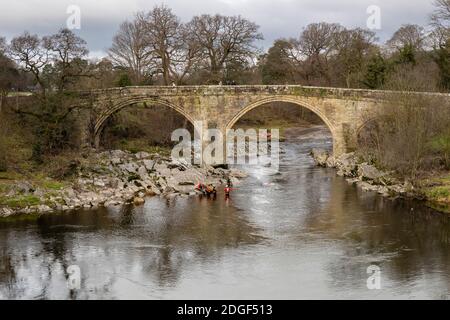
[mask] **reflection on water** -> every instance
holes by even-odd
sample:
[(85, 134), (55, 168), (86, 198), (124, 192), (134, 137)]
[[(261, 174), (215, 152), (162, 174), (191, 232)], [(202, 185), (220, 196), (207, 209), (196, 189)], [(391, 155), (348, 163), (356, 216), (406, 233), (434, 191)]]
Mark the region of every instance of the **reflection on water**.
[[(314, 139), (315, 134), (286, 142), (279, 175), (268, 174), (264, 168), (247, 168), (252, 176), (239, 186), (228, 202), (220, 193), (217, 200), (181, 197), (170, 199), (150, 198), (143, 207), (128, 207), (76, 212), (72, 214), (44, 216), (35, 221), (0, 222), (0, 298), (66, 299), (125, 298), (151, 299), (172, 298), (290, 298), (447, 298), (450, 293), (450, 225), (447, 217), (437, 214), (417, 203), (384, 199), (374, 194), (362, 192), (339, 177), (331, 170), (315, 167), (307, 152), (314, 146), (332, 145), (329, 140)], [(367, 268), (373, 263), (381, 268), (381, 290), (367, 290)], [(66, 268), (77, 264), (81, 270), (81, 290), (68, 290)]]

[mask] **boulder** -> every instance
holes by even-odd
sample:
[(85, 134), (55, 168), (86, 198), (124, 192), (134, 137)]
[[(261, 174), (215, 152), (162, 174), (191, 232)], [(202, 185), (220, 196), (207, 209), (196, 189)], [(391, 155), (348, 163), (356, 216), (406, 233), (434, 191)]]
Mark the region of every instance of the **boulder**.
[(155, 163), (154, 170), (160, 175), (164, 177), (166, 177), (170, 175), (171, 173), (171, 171), (165, 163), (157, 163), (156, 165)]
[(197, 184), (197, 183), (205, 180), (206, 176), (204, 175), (199, 171), (194, 168), (190, 168), (184, 171), (174, 170), (172, 170), (172, 174), (174, 178), (178, 181), (178, 184), (183, 185), (193, 185)]
[(164, 189), (163, 195), (164, 193), (165, 195), (170, 194), (175, 192), (177, 191), (173, 188), (169, 186), (166, 186)]
[(95, 180), (94, 182), (94, 186), (101, 187), (105, 187), (106, 183), (101, 180)]
[(335, 159), (335, 166), (341, 174), (342, 176), (353, 177), (357, 175), (358, 162), (354, 153), (350, 153), (348, 154), (344, 154)]
[(118, 199), (111, 199), (107, 200), (104, 204), (105, 208), (106, 207), (116, 206), (121, 204), (121, 200), (120, 202)]
[(157, 180), (157, 183), (161, 188), (162, 189), (164, 190), (167, 186), (167, 183), (165, 179), (161, 177)]
[(8, 208), (0, 208), (0, 217), (8, 217), (14, 214), (14, 211), (12, 209)]
[(151, 155), (149, 153), (145, 152), (139, 152), (135, 154), (135, 158), (139, 160), (141, 159), (145, 159), (150, 157)]
[(134, 197), (133, 202), (133, 204), (137, 206), (142, 205), (145, 203), (145, 199), (141, 197)]
[(161, 192), (159, 188), (157, 186), (151, 179), (148, 179), (144, 181), (144, 185), (146, 186), (146, 193), (149, 195), (159, 195)]
[(122, 163), (122, 159), (115, 157), (110, 159), (110, 163), (113, 165), (118, 165)]
[(364, 181), (360, 181), (356, 184), (364, 191), (378, 191), (378, 187), (370, 184)]
[(152, 171), (154, 170), (155, 162), (156, 161), (150, 160), (143, 160), (142, 162), (143, 164), (147, 170), (148, 171)]
[(132, 173), (136, 173), (138, 169), (138, 165), (132, 162), (129, 162), (124, 164), (119, 165), (119, 168), (123, 171), (121, 172), (127, 173), (125, 172)]
[(140, 166), (138, 170), (138, 174), (141, 179), (141, 180), (145, 180), (149, 179), (148, 171), (147, 170), (145, 166)]
[(50, 207), (46, 205), (40, 205), (38, 206), (37, 206), (36, 210), (38, 211), (36, 212), (43, 213), (47, 213), (52, 211), (54, 210)]
[(378, 189), (378, 193), (386, 197), (390, 195), (389, 192), (389, 191), (388, 187), (384, 186), (380, 186)]
[(349, 178), (345, 180), (350, 184), (355, 184), (359, 182), (360, 180), (357, 178)]
[(318, 166), (326, 167), (327, 164), (327, 160), (329, 156), (328, 151), (322, 149), (318, 149), (314, 148), (313, 150), (312, 148), (311, 154), (313, 158)]
[(363, 163), (358, 166), (358, 176), (359, 176), (361, 180), (366, 180), (364, 181), (370, 180), (375, 181), (373, 182), (379, 183), (381, 179), (385, 176), (386, 176), (386, 173), (379, 170), (375, 167), (372, 165), (368, 165), (367, 163)]
[(129, 154), (121, 150), (112, 150), (108, 152), (110, 153), (109, 154), (110, 158), (117, 158), (122, 159), (127, 157), (128, 155)]
[(23, 193), (32, 193), (36, 190), (35, 189), (31, 183), (27, 181), (19, 181), (14, 185), (14, 189), (16, 192)]
[(334, 156), (329, 156), (326, 162), (326, 166), (331, 168), (335, 168), (336, 166), (336, 160)]
[(248, 177), (248, 174), (244, 171), (232, 168), (229, 172), (229, 176), (232, 177), (236, 178), (241, 179)]

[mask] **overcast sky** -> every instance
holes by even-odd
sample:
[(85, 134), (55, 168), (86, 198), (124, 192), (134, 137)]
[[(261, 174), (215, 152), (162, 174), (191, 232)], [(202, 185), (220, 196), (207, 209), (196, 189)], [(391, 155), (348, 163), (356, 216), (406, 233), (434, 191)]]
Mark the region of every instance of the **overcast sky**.
[(1, 7), (0, 16), (0, 35), (9, 39), (25, 30), (42, 35), (54, 33), (59, 29), (66, 26), (66, 21), (69, 16), (66, 12), (69, 5), (77, 5), (81, 10), (81, 30), (74, 30), (87, 41), (92, 56), (103, 56), (110, 45), (112, 37), (122, 21), (132, 18), (133, 14), (138, 11), (146, 11), (159, 4), (163, 3), (170, 7), (184, 21), (189, 21), (192, 16), (204, 13), (230, 15), (240, 15), (257, 23), (265, 38), (260, 44), (261, 49), (269, 47), (275, 39), (283, 37), (297, 37), (303, 27), (309, 23), (323, 21), (340, 23), (348, 27), (366, 27), (368, 15), (366, 11), (369, 6), (376, 5), (381, 8), (381, 30), (377, 31), (379, 38), (384, 41), (397, 29), (403, 24), (409, 23), (426, 25), (433, 7), (433, 0), (168, 0), (162, 1), (152, 0), (0, 0)]

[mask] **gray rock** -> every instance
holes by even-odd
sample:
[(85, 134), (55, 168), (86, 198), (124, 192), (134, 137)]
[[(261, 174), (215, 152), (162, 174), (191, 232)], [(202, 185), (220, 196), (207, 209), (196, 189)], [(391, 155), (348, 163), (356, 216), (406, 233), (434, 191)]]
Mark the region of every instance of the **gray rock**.
[(167, 183), (165, 179), (161, 177), (157, 180), (157, 183), (161, 188), (162, 189), (164, 190), (167, 186)]
[(111, 158), (110, 161), (111, 164), (114, 165), (118, 165), (122, 163), (122, 159), (120, 158), (114, 157), (116, 158)]
[(149, 153), (145, 152), (139, 152), (135, 154), (136, 159), (145, 159), (150, 157), (151, 155)]
[(167, 195), (168, 194), (170, 194), (175, 192), (177, 191), (173, 188), (169, 186), (168, 185), (165, 189), (164, 187), (164, 191), (163, 193)]
[(336, 161), (335, 157), (331, 156), (329, 156), (326, 162), (326, 166), (331, 168), (335, 168), (336, 166)]
[(363, 163), (358, 166), (358, 176), (363, 180), (371, 180), (377, 183), (379, 183), (381, 178), (382, 178), (387, 175), (385, 174), (387, 173), (382, 172), (372, 165), (368, 165), (367, 163)]
[(170, 174), (171, 180), (175, 185), (188, 186), (193, 186), (199, 182), (205, 181), (206, 177), (206, 176), (194, 168), (190, 168), (184, 171), (180, 171), (179, 169), (172, 169), (171, 172), (171, 176)]
[(36, 211), (42, 213), (47, 213), (52, 211), (54, 210), (50, 207), (46, 205), (39, 205), (38, 207), (37, 205)]
[(389, 196), (389, 191), (388, 187), (384, 186), (380, 186), (378, 189), (378, 193), (384, 196)]
[(127, 157), (128, 155), (129, 154), (121, 150), (112, 150), (108, 152), (110, 153), (109, 154), (111, 158), (120, 158), (122, 159)]
[(14, 211), (12, 209), (8, 208), (0, 208), (0, 217), (8, 217), (14, 214)]
[(240, 179), (242, 179), (248, 177), (248, 174), (245, 172), (241, 170), (235, 169), (234, 168), (229, 171), (229, 175), (230, 177), (234, 177)]
[(342, 174), (342, 176), (352, 177), (356, 176), (358, 165), (358, 163), (356, 157), (354, 153), (350, 153), (348, 154), (344, 154), (339, 157), (335, 160), (335, 166)]
[(146, 192), (151, 195), (153, 193), (157, 195), (158, 195), (162, 192), (160, 190), (155, 183), (150, 179), (148, 179), (144, 181), (143, 182), (146, 187)]
[(378, 191), (378, 186), (375, 186), (368, 183), (364, 181), (360, 181), (356, 184), (364, 191)]
[(21, 193), (32, 193), (34, 192), (34, 188), (32, 184), (30, 182), (26, 181), (19, 181), (15, 183), (14, 188), (15, 191)]
[(141, 166), (140, 168), (139, 166), (138, 173), (139, 177), (140, 175), (141, 180), (145, 180), (149, 179), (148, 171), (147, 170), (145, 166)]
[(155, 162), (156, 161), (150, 160), (143, 160), (143, 164), (148, 171), (152, 171), (154, 170)]
[(360, 180), (357, 178), (350, 178), (346, 179), (347, 182), (351, 184), (355, 184), (359, 182)]
[(157, 163), (159, 164), (155, 164), (154, 168), (159, 175), (165, 177), (170, 176), (171, 172), (171, 171), (165, 163)]
[(101, 180), (95, 180), (94, 183), (95, 186), (100, 187), (105, 187), (106, 184)]
[(312, 148), (311, 154), (313, 157), (317, 165), (320, 166), (325, 167), (327, 164), (327, 160), (329, 156), (328, 151), (322, 149), (318, 149), (314, 148), (313, 150)]
[(116, 206), (121, 204), (121, 201), (120, 201), (116, 199), (109, 199), (111, 200), (107, 200), (104, 204), (105, 208), (106, 207)]
[(132, 162), (128, 162), (128, 163), (120, 165), (119, 166), (120, 169), (124, 172), (132, 173), (136, 173), (138, 169), (138, 165)]

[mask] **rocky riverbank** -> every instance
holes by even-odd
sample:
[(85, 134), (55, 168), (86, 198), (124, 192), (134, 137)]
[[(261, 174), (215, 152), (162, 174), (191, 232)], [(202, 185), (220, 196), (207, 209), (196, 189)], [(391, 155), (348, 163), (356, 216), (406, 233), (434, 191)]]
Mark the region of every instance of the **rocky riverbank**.
[(395, 172), (388, 172), (380, 170), (374, 166), (360, 160), (355, 153), (344, 154), (338, 157), (331, 156), (326, 150), (318, 149), (313, 149), (311, 153), (317, 165), (322, 167), (335, 168), (339, 176), (344, 176), (349, 183), (355, 184), (363, 190), (376, 192), (385, 197), (394, 198), (401, 197), (422, 200), (430, 207), (441, 212), (450, 213), (450, 176), (448, 172), (430, 173), (426, 178), (418, 179), (414, 181), (402, 181), (395, 177)]
[(387, 172), (380, 170), (374, 166), (362, 161), (353, 153), (344, 154), (338, 157), (334, 157), (329, 154), (328, 151), (320, 149), (313, 149), (311, 153), (317, 165), (322, 167), (335, 168), (339, 176), (345, 177), (349, 183), (355, 184), (363, 190), (376, 192), (386, 197), (400, 197), (422, 198), (411, 182), (403, 182), (393, 176), (393, 172)]
[(195, 195), (194, 187), (197, 182), (210, 183), (218, 186), (224, 183), (228, 177), (236, 184), (240, 182), (238, 180), (247, 176), (244, 172), (234, 169), (214, 168), (210, 166), (196, 166), (186, 163), (175, 162), (159, 155), (140, 152), (134, 154), (119, 150), (91, 154), (88, 160), (75, 164), (73, 169), (75, 173), (72, 179), (59, 182), (49, 181), (42, 183), (36, 183), (27, 180), (15, 181), (7, 185), (2, 185), (2, 192), (0, 196), (0, 217), (6, 217), (16, 214), (49, 213), (56, 211), (67, 211), (82, 208), (95, 208), (101, 206), (112, 206), (130, 203), (137, 205), (144, 204), (146, 196), (155, 196), (170, 197)]

